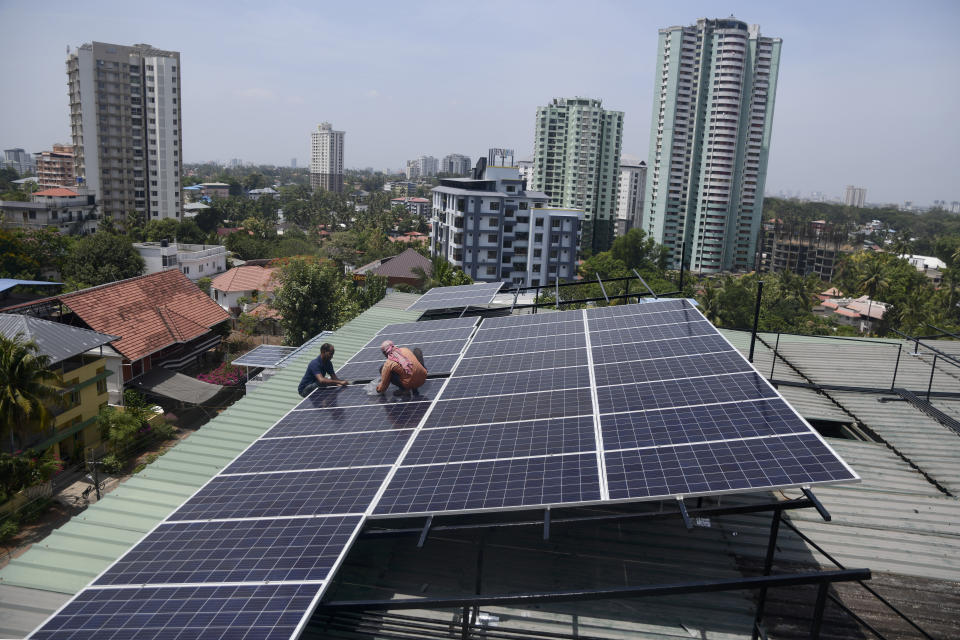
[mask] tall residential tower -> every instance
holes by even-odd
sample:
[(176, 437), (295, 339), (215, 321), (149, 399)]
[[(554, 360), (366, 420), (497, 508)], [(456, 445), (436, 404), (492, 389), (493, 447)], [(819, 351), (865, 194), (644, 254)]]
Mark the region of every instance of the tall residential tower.
[(618, 198), (623, 120), (623, 112), (603, 110), (600, 100), (580, 98), (565, 99), (557, 97), (547, 107), (538, 107), (535, 133), (534, 160), (531, 189), (546, 193), (553, 207), (577, 209), (585, 211), (582, 238), (582, 248), (598, 252), (609, 249), (614, 237)]
[(311, 135), (311, 149), (310, 180), (312, 189), (320, 188), (340, 193), (343, 189), (344, 163), (343, 165), (345, 131), (333, 131), (331, 123), (323, 122)]
[(760, 37), (759, 26), (733, 19), (701, 19), (689, 27), (676, 26), (660, 29), (648, 164), (644, 228), (659, 243), (670, 249), (674, 267), (680, 266), (682, 242), (686, 241), (686, 268), (705, 273), (753, 268), (760, 227), (781, 44), (780, 38)]
[(129, 214), (136, 214), (144, 220), (178, 218), (182, 216), (182, 192), (180, 186), (182, 147), (180, 52), (158, 50), (147, 44), (127, 46), (94, 42), (81, 46), (67, 58), (67, 67), (70, 101), (70, 121), (74, 150), (75, 175), (84, 180), (88, 188), (95, 193), (104, 216), (120, 220)]

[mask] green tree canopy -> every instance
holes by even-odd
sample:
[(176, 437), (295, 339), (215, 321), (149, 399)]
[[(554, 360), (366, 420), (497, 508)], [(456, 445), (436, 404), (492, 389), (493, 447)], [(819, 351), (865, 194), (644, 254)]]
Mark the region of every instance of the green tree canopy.
[(143, 258), (135, 251), (129, 239), (125, 236), (99, 232), (81, 238), (64, 262), (63, 277), (79, 288), (94, 286), (141, 275), (145, 265)]
[(311, 261), (299, 258), (293, 258), (279, 270), (278, 278), (280, 285), (271, 304), (282, 316), (280, 324), (284, 332), (285, 344), (297, 346), (324, 330), (334, 330), (357, 312), (356, 303), (351, 294), (352, 283), (348, 283), (335, 263)]
[(51, 423), (54, 417), (50, 407), (59, 403), (61, 389), (55, 383), (58, 377), (49, 367), (49, 357), (38, 353), (38, 349), (35, 343), (27, 341), (20, 334), (11, 339), (0, 335), (0, 412), (2, 429), (9, 435), (11, 451), (16, 450), (16, 441), (22, 442), (33, 429), (42, 429)]

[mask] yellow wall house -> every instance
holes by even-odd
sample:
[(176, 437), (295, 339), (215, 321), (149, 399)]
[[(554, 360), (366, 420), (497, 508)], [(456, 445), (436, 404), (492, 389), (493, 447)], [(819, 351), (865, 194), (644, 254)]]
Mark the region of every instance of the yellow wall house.
[(100, 445), (100, 435), (97, 419), (99, 411), (108, 403), (107, 378), (111, 372), (106, 369), (106, 360), (100, 353), (102, 346), (119, 338), (93, 331), (23, 315), (0, 314), (0, 334), (12, 339), (19, 334), (37, 344), (40, 353), (50, 357), (50, 369), (58, 374), (63, 391), (63, 403), (54, 409), (54, 424), (40, 433), (20, 434), (18, 444), (21, 449), (31, 448), (38, 451), (51, 450), (65, 461), (79, 462), (83, 460), (85, 449)]

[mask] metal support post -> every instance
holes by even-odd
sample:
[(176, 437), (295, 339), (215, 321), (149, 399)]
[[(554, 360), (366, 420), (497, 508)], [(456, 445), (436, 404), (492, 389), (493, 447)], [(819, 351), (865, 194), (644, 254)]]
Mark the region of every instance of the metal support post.
[(803, 487), (802, 490), (803, 494), (811, 501), (821, 517), (826, 522), (830, 522), (832, 518), (831, 514), (826, 509), (809, 487)]
[(601, 290), (605, 299), (608, 305), (610, 301), (602, 281), (600, 278), (599, 273), (595, 273), (596, 278), (599, 284), (600, 284)]
[(533, 314), (536, 314), (539, 306), (540, 286), (536, 286), (535, 299), (535, 303), (533, 309)]
[(432, 525), (433, 517), (432, 515), (427, 517), (422, 531), (417, 544), (417, 548), (422, 548), (424, 545), (429, 534)]
[(544, 541), (549, 540), (550, 530), (550, 508), (548, 507), (544, 509), (544, 524), (543, 537)]
[(893, 377), (891, 384), (891, 391), (893, 391), (895, 387), (895, 384), (898, 371), (899, 364), (902, 352), (902, 342), (898, 346), (898, 350)]
[(684, 240), (681, 245), (681, 257), (679, 277), (678, 285), (678, 289), (682, 294), (683, 290), (684, 276), (684, 267), (686, 259), (686, 243)]
[(830, 586), (829, 582), (824, 581), (819, 584), (811, 628), (810, 636), (811, 640), (819, 640), (823, 619), (826, 600)]
[(688, 531), (690, 531), (694, 528), (692, 520), (687, 510), (682, 498), (677, 498), (677, 502), (680, 513), (683, 520), (684, 524)]
[(926, 398), (926, 399), (929, 404), (932, 387), (932, 384), (935, 372), (935, 368), (937, 360), (938, 354), (935, 353), (931, 367), (931, 371)]
[(763, 286), (763, 280), (758, 281), (757, 293), (753, 326), (751, 336), (751, 340), (748, 360), (752, 363), (754, 356), (754, 350), (759, 320)]
[(510, 311), (513, 312), (515, 306), (519, 296), (521, 289), (520, 285), (518, 283), (517, 287), (513, 300)]
[(640, 275), (635, 268), (631, 270), (638, 279), (639, 279), (643, 286), (647, 289), (654, 299), (656, 299), (659, 297), (657, 295), (645, 280)]
[(778, 331), (776, 340), (775, 347), (772, 359), (771, 370), (770, 374), (769, 379), (773, 379), (774, 370), (776, 362), (778, 355), (779, 342), (781, 333)]
[[(764, 576), (768, 576), (771, 574), (775, 552), (780, 522), (782, 514), (780, 509), (776, 509), (773, 514), (764, 565)], [(759, 626), (762, 621), (767, 591), (767, 586), (762, 586), (759, 591), (756, 611), (753, 628), (752, 640), (759, 640)]]
[(559, 288), (559, 280), (555, 280), (555, 305), (556, 310), (559, 310), (559, 303), (560, 299)]
[[(624, 297), (624, 304), (629, 304), (630, 290), (631, 280), (626, 280), (626, 285)], [(640, 295), (638, 295), (637, 297), (639, 302)]]

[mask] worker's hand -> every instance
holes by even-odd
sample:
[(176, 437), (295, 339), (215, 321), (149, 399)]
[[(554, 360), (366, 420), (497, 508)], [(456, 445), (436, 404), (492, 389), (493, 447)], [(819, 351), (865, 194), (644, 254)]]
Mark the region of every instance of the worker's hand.
[(346, 386), (350, 383), (349, 382), (345, 380), (341, 380), (336, 383), (340, 386)]

